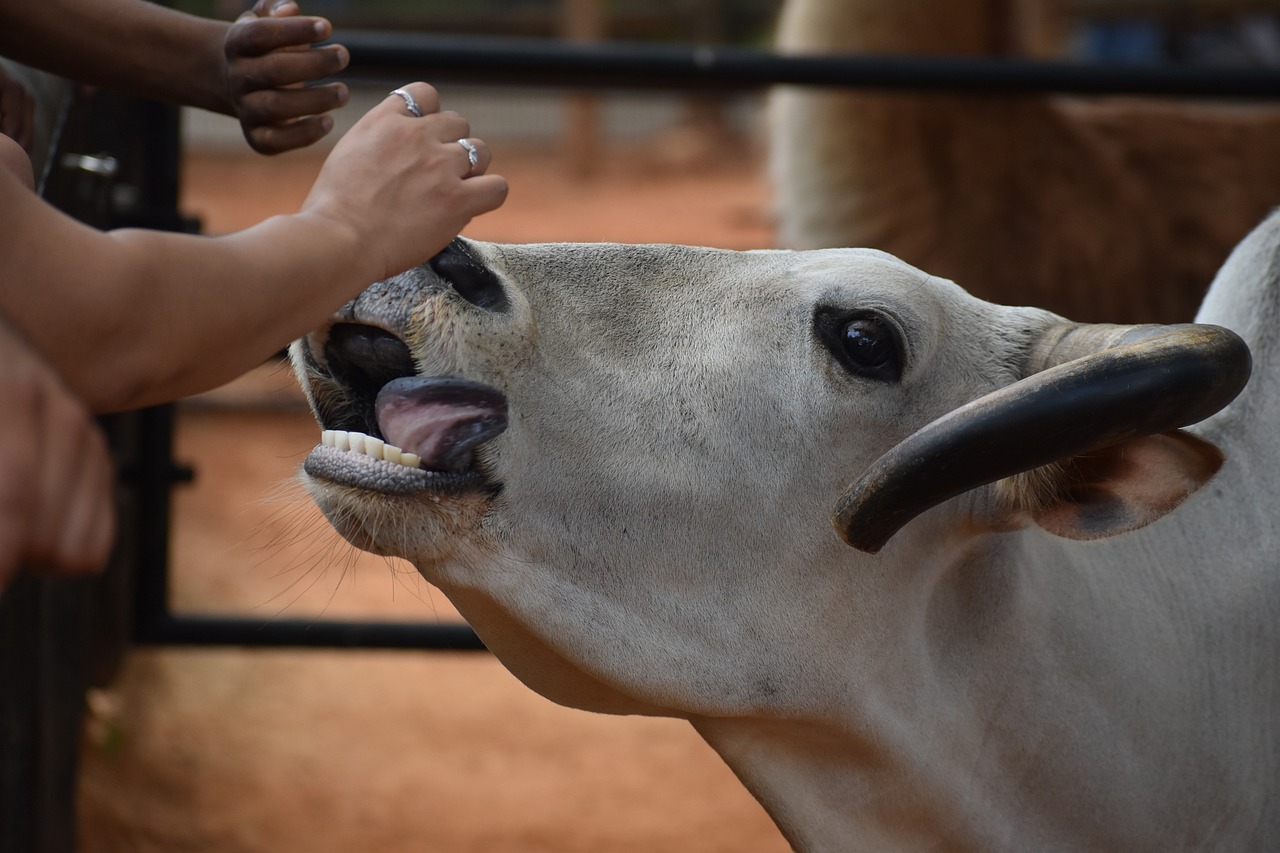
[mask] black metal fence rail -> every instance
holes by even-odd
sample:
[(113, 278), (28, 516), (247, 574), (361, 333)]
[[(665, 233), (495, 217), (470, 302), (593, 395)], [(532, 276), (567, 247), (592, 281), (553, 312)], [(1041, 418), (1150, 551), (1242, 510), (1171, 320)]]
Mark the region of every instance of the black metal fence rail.
[(780, 84), (799, 86), (999, 94), (1137, 95), (1199, 98), (1280, 99), (1280, 68), (1244, 67), (1237, 68), (1168, 64), (1150, 65), (1031, 60), (1018, 58), (866, 55), (785, 55), (749, 48), (616, 42), (582, 43), (556, 40), (435, 35), (426, 33), (344, 30), (333, 39), (349, 48), (352, 62), (344, 76), (398, 82), (414, 79), (460, 81), (519, 87), (536, 86), (561, 88), (748, 91)]
[(409, 649), (451, 651), (478, 651), (486, 649), (473, 630), (467, 624), (446, 624), (315, 619), (277, 619), (262, 621), (241, 617), (223, 617), (168, 614), (161, 618), (139, 623), (134, 642), (154, 645), (271, 647), (349, 649)]

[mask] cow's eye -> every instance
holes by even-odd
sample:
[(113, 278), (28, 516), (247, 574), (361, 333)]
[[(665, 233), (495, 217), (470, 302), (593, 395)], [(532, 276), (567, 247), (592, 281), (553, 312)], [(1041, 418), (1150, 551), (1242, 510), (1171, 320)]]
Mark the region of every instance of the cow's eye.
[(852, 366), (859, 372), (869, 377), (895, 381), (900, 374), (895, 336), (890, 328), (879, 318), (860, 318), (851, 320), (845, 324), (842, 334), (842, 346)]
[(850, 372), (858, 376), (879, 381), (896, 382), (901, 378), (903, 364), (902, 347), (896, 327), (881, 316), (868, 312), (851, 313), (821, 308), (815, 318), (819, 336), (841, 365)]

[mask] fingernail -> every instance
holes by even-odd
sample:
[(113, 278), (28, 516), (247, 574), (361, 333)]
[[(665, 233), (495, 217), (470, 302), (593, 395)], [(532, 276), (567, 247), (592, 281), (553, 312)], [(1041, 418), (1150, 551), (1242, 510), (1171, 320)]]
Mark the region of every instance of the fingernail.
[(327, 134), (331, 131), (334, 125), (334, 121), (332, 117), (327, 114), (320, 116), (319, 123), (322, 129), (323, 133)]
[(284, 10), (286, 7), (295, 6), (297, 5), (295, 0), (278, 0), (278, 2), (274, 3), (271, 9), (272, 13)]
[(322, 19), (318, 19), (314, 26), (315, 31), (317, 35), (322, 38), (327, 37), (329, 30), (329, 21)]

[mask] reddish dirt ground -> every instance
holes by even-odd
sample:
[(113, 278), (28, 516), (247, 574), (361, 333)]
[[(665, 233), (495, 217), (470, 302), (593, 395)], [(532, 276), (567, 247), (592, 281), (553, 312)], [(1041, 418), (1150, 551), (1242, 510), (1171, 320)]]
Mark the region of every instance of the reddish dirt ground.
[[(788, 849), (772, 824), (713, 753), (681, 721), (592, 715), (555, 706), (522, 686), (486, 653), (168, 650), (133, 653), (116, 684), (92, 695), (81, 787), (81, 849), (87, 853), (146, 851), (217, 853), (468, 851), (666, 851), (764, 853)], [(176, 494), (172, 553), (173, 609), (183, 612), (230, 612), (263, 617), (457, 618), (446, 601), (404, 564), (357, 553), (335, 536), (290, 478), (317, 435), (286, 370), (269, 368), (182, 408), (176, 455), (198, 468), (198, 482)], [(714, 161), (648, 148), (608, 158), (591, 180), (568, 178), (564, 163), (546, 151), (505, 152), (493, 168), (509, 176), (513, 190), (505, 209), (476, 221), (465, 233), (478, 238), (520, 242), (552, 240), (667, 241), (742, 248), (770, 246), (766, 189), (755, 157)], [(239, 155), (192, 156), (186, 169), (184, 206), (216, 234), (296, 208), (319, 162), (313, 154), (270, 159)]]

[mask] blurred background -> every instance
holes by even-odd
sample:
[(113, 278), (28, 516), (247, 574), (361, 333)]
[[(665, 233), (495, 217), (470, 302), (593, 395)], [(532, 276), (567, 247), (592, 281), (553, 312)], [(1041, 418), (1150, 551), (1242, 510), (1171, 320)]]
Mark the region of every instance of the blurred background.
[[(135, 851), (637, 851), (781, 851), (788, 848), (759, 807), (683, 721), (600, 717), (554, 706), (519, 685), (484, 651), (292, 650), (176, 647), (132, 649), (112, 682), (92, 692), (80, 787), (81, 848), (88, 853)], [(769, 170), (768, 91), (690, 92), (534, 87), (429, 79), (495, 152), (492, 170), (509, 178), (511, 195), (503, 209), (474, 221), (464, 234), (484, 240), (674, 242), (746, 249), (778, 247), (780, 204)], [(285, 363), (271, 362), (220, 390), (182, 402), (175, 410), (174, 457), (195, 475), (173, 491), (168, 550), (168, 606), (177, 614), (232, 615), (260, 621), (350, 619), (457, 623), (455, 611), (407, 564), (356, 552), (335, 536), (293, 478), (319, 435)], [(1280, 64), (1280, 3), (1242, 0), (942, 0), (901, 4), (912, 9), (879, 48), (859, 42), (854, 50), (911, 54), (913, 27), (920, 28), (920, 52), (947, 52), (949, 20), (979, 18), (999, 36), (986, 53), (1072, 61), (1244, 68)], [(782, 8), (781, 0), (302, 0), (303, 12), (331, 18), (337, 41), (358, 30), (571, 40), (577, 42), (723, 45), (772, 51)], [(326, 144), (269, 159), (249, 152), (235, 120), (194, 111), (182, 113), (181, 209), (208, 234), (227, 233), (300, 205), (328, 146), (392, 86), (353, 78), (353, 98)], [(1207, 163), (1241, 162), (1276, 137), (1234, 148), (1244, 130), (1192, 152)], [(232, 19), (244, 6), (228, 0), (189, 1), (177, 6), (203, 16)], [(1234, 224), (1203, 254), (1215, 266), (1238, 235)], [(1280, 186), (1244, 176), (1264, 196), (1280, 202)], [(872, 17), (889, 4), (848, 2)], [(1248, 121), (1273, 132), (1266, 116)]]

